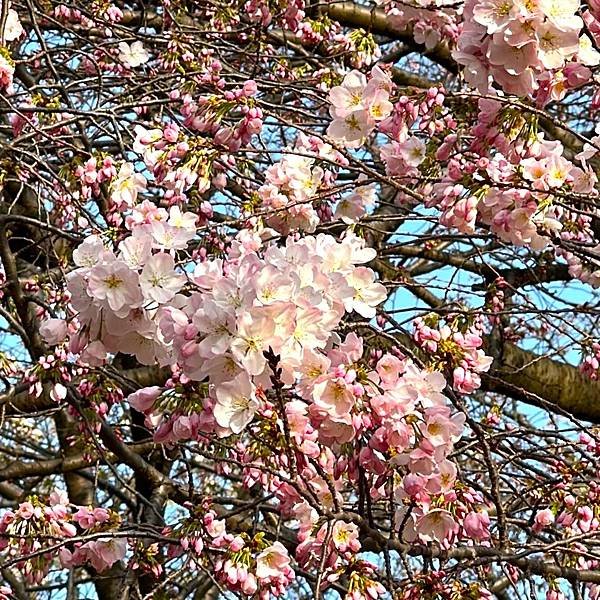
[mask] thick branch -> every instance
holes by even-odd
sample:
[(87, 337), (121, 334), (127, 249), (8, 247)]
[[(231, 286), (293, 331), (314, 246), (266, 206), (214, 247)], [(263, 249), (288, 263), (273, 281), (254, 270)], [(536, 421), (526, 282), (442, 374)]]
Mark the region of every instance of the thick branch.
[[(36, 461), (22, 462), (24, 461), (15, 461), (4, 468), (0, 470), (0, 482), (15, 480), (21, 480), (28, 477), (36, 477), (49, 475), (59, 473), (65, 473), (74, 472), (93, 465), (101, 458), (88, 450), (84, 453), (79, 453), (70, 455), (63, 458), (58, 458)], [(154, 442), (145, 442), (143, 443), (128, 445), (129, 450), (137, 454), (141, 454), (150, 451), (154, 446)], [(110, 462), (114, 462), (118, 461), (117, 457), (111, 453), (107, 453), (102, 459)]]
[(600, 424), (600, 383), (585, 376), (574, 366), (541, 356), (508, 343), (504, 343), (501, 348), (501, 355), (495, 360), (491, 374), (483, 378), (483, 388), (488, 391), (499, 392), (530, 404), (541, 405), (548, 410), (553, 405), (575, 417)]
[(390, 18), (383, 10), (376, 8), (370, 8), (346, 1), (347, 2), (335, 2), (322, 6), (321, 10), (331, 18), (343, 25), (362, 28), (369, 32), (385, 36), (391, 39), (401, 41), (413, 48), (421, 54), (426, 56), (454, 74), (458, 71), (458, 66), (453, 59), (447, 43), (441, 43), (431, 50), (426, 49), (424, 45), (415, 42), (412, 27), (401, 28), (394, 26)]

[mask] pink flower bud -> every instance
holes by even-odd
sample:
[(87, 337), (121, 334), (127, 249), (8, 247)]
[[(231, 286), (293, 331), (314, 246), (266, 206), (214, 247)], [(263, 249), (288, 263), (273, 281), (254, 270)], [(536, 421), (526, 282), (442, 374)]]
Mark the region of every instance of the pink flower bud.
[(534, 518), (534, 523), (533, 528), (535, 531), (539, 531), (555, 522), (555, 517), (553, 513), (550, 509), (544, 509), (537, 512)]

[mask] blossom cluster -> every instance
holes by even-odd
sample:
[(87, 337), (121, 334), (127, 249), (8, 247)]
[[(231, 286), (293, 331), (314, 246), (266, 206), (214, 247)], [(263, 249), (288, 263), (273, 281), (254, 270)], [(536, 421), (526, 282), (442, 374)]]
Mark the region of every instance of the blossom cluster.
[[(387, 486), (395, 471), (405, 473), (395, 484), (395, 496), (402, 508), (410, 503), (413, 507), (409, 514), (400, 511), (397, 520), (406, 539), (435, 540), (442, 543), (457, 535), (483, 540), (488, 537), (489, 518), (482, 508), (483, 500), (476, 492), (456, 492), (454, 488), (457, 472), (455, 466), (447, 457), (462, 434), (465, 415), (453, 413), (444, 394), (445, 380), (441, 373), (423, 371), (411, 362), (391, 354), (381, 355), (373, 370), (364, 362), (362, 340), (352, 333), (344, 341), (334, 345), (325, 353), (315, 351), (305, 354), (300, 377), (294, 388), (300, 399), (286, 401), (282, 413), (273, 397), (251, 386), (246, 375), (216, 387), (216, 400), (196, 404), (193, 411), (183, 414), (171, 392), (153, 388), (140, 390), (127, 398), (131, 405), (147, 415), (147, 425), (157, 427), (155, 439), (160, 442), (191, 438), (206, 439), (216, 425), (217, 434), (241, 433), (251, 418), (254, 443), (239, 445), (240, 461), (246, 465), (244, 480), (248, 488), (258, 482), (279, 499), (284, 515), (300, 522), (298, 560), (307, 565), (322, 555), (320, 548), (326, 535), (315, 530), (318, 514), (304, 496), (285, 481), (293, 463), (309, 495), (316, 494), (324, 506), (333, 509), (341, 497), (336, 490), (347, 476), (351, 482), (357, 480), (359, 465), (374, 477), (372, 498), (387, 497)], [(353, 524), (336, 526), (328, 561), (333, 572), (350, 561), (359, 549)], [(261, 452), (261, 439), (282, 440), (284, 421), (288, 432), (293, 449), (278, 456)], [(340, 449), (359, 436), (369, 441), (357, 457), (342, 453), (341, 460), (335, 458)], [(158, 412), (165, 407), (165, 397), (171, 399), (168, 422)], [(237, 404), (229, 404), (229, 397), (235, 393), (240, 400)], [(325, 478), (326, 474), (335, 482), (333, 491)], [(283, 478), (268, 475), (269, 471), (282, 472)], [(259, 466), (265, 460), (270, 469), (265, 472)], [(275, 376), (284, 377), (285, 369), (279, 369)]]
[(579, 368), (586, 375), (591, 379), (596, 380), (599, 378), (600, 372), (600, 343), (596, 342), (592, 342), (591, 346), (587, 349), (586, 355), (584, 356)]
[[(80, 355), (83, 363), (91, 365), (101, 365), (109, 353), (123, 352), (133, 354), (142, 364), (167, 363), (170, 354), (161, 340), (155, 317), (158, 308), (171, 301), (186, 282), (186, 276), (177, 270), (172, 251), (184, 249), (196, 233), (196, 215), (172, 206), (169, 212), (145, 201), (134, 208), (128, 219), (131, 235), (118, 244), (116, 252), (106, 246), (100, 236), (89, 236), (74, 252), (74, 261), (78, 268), (68, 274), (67, 281), (71, 308), (76, 314), (76, 333), (69, 333), (69, 351)], [(44, 332), (49, 343), (59, 343), (68, 332), (64, 322), (55, 320), (45, 323)]]
[(314, 535), (307, 536), (298, 547), (296, 554), (298, 562), (306, 568), (315, 567), (322, 561), (325, 572), (323, 583), (324, 588), (331, 584), (336, 582), (343, 576), (348, 577), (348, 588), (346, 598), (352, 600), (377, 599), (385, 594), (385, 589), (376, 579), (375, 575), (376, 569), (375, 565), (365, 560), (355, 557), (362, 547), (359, 538), (359, 530), (356, 524), (338, 520), (327, 522), (320, 526)]
[(600, 344), (597, 342), (593, 342), (591, 346), (590, 351), (583, 359), (580, 366), (581, 372), (586, 374), (591, 379), (597, 379), (600, 374)]
[[(294, 147), (284, 152), (282, 158), (265, 170), (265, 182), (256, 192), (260, 202), (260, 207), (264, 214), (265, 224), (286, 236), (290, 231), (299, 229), (309, 233), (313, 233), (318, 224), (326, 219), (317, 202), (318, 197), (326, 195), (334, 183), (336, 175), (327, 165), (347, 165), (348, 161), (329, 144), (314, 136), (305, 136), (301, 134), (296, 141)], [(356, 189), (339, 203), (343, 205), (336, 214), (339, 218), (363, 215), (370, 202), (368, 196), (372, 193), (363, 186)]]
[(13, 79), (15, 67), (14, 62), (9, 53), (6, 49), (0, 47), (0, 89), (9, 93), (12, 91)]
[(77, 194), (81, 196), (82, 200), (88, 200), (101, 194), (101, 185), (110, 183), (117, 174), (116, 166), (114, 165), (112, 157), (108, 156), (103, 157), (98, 155), (89, 157), (83, 164), (76, 162), (73, 169), (73, 176), (79, 183)]
[[(377, 305), (386, 298), (385, 287), (376, 281), (374, 271), (361, 265), (374, 258), (374, 250), (365, 247), (362, 240), (348, 233), (340, 243), (331, 236), (322, 235), (295, 240), (288, 236), (285, 247), (264, 244), (258, 235), (246, 232), (232, 245), (226, 260), (219, 259), (206, 261), (197, 265), (190, 282), (198, 289), (187, 296), (179, 295), (159, 311), (158, 319), (162, 340), (172, 346), (173, 356), (187, 378), (196, 381), (207, 379), (215, 387), (206, 403), (211, 404), (217, 430), (223, 433), (240, 433), (252, 419), (258, 407), (257, 386), (263, 391), (272, 388), (271, 373), (265, 353), (270, 350), (278, 355), (283, 368), (282, 379), (288, 385), (300, 379), (310, 364), (319, 361), (319, 351), (326, 347), (345, 313), (354, 311), (366, 318), (374, 318)], [(340, 416), (340, 408), (331, 407), (331, 417)], [(171, 417), (163, 426), (173, 429), (174, 423)], [(154, 414), (155, 423), (160, 415)]]
[(420, 600), (425, 596), (429, 594), (436, 598), (459, 598), (467, 600), (492, 600), (495, 596), (479, 582), (470, 582), (461, 577), (457, 579), (448, 578), (448, 573), (443, 570), (433, 570), (435, 571), (418, 573), (407, 582), (399, 596), (400, 600)]
[[(218, 581), (230, 591), (265, 600), (271, 597), (282, 597), (295, 577), (295, 573), (290, 565), (291, 561), (287, 548), (279, 541), (268, 543), (263, 532), (257, 533), (252, 537), (245, 533), (235, 535), (227, 531), (225, 519), (220, 519), (214, 510), (203, 505), (189, 506), (190, 515), (175, 526), (167, 527), (163, 532), (179, 539), (179, 543), (170, 545), (168, 549), (169, 559), (179, 556), (185, 551), (193, 562), (205, 567), (211, 566)], [(210, 553), (215, 553), (216, 561), (211, 563)]]
[[(429, 135), (438, 134), (455, 129), (456, 123), (450, 114), (441, 114), (446, 92), (443, 87), (431, 87), (414, 101), (405, 96), (394, 99), (391, 95), (395, 87), (386, 71), (376, 65), (370, 72), (369, 78), (355, 70), (348, 73), (340, 85), (332, 88), (329, 94), (330, 112), (333, 119), (326, 132), (331, 139), (349, 148), (359, 147), (374, 129), (388, 138), (387, 143), (381, 145), (380, 154), (388, 175), (400, 178), (406, 183), (418, 181), (419, 167), (427, 157), (427, 146), (417, 133)], [(438, 149), (438, 159), (447, 158), (457, 137), (451, 134)], [(357, 202), (356, 215), (365, 214), (360, 198), (353, 197)]]
[(272, 596), (280, 597), (285, 595), (286, 590), (290, 583), (295, 577), (295, 572), (290, 566), (290, 558), (287, 550), (281, 542), (277, 541), (270, 545), (265, 542), (262, 534), (256, 534), (253, 539), (248, 540), (241, 536), (234, 537), (227, 547), (227, 551), (223, 559), (217, 561), (215, 568), (216, 576), (225, 581), (228, 588), (233, 591), (239, 591), (248, 596), (253, 596), (258, 593), (257, 597), (262, 600), (266, 600)]
[[(431, 187), (432, 196), (425, 204), (442, 209), (441, 223), (471, 234), (479, 223), (486, 225), (498, 237), (517, 246), (527, 245), (535, 250), (542, 250), (551, 243), (556, 236), (572, 235), (563, 231), (564, 209), (553, 203), (553, 193), (567, 191), (585, 194), (593, 192), (597, 177), (584, 161), (580, 167), (565, 158), (563, 145), (557, 141), (548, 141), (541, 133), (524, 140), (502, 133), (512, 128), (526, 129), (527, 125), (522, 116), (502, 109), (500, 101), (481, 99), (479, 103), (479, 124), (485, 123), (488, 139), (487, 144), (493, 144), (496, 150), (491, 157), (482, 156), (476, 161), (459, 154), (449, 160), (442, 180)], [(487, 147), (478, 142), (472, 149), (484, 154)]]
[(244, 6), (244, 13), (247, 14), (252, 22), (257, 22), (266, 27), (275, 19), (276, 23), (293, 32), (297, 31), (305, 15), (305, 4), (304, 0), (292, 0), (274, 5), (280, 7), (284, 10), (273, 11), (273, 5), (267, 1), (263, 0), (247, 0)]
[[(231, 152), (239, 150), (241, 146), (249, 143), (253, 135), (259, 134), (263, 126), (263, 111), (254, 101), (258, 89), (255, 80), (247, 80), (242, 87), (220, 91), (215, 94), (193, 98), (190, 94), (186, 94), (181, 98), (182, 102), (181, 112), (184, 117), (184, 124), (192, 129), (211, 134), (216, 144), (224, 147)], [(235, 125), (228, 125), (223, 122), (228, 118), (237, 121)]]
[[(193, 189), (200, 194), (210, 187), (210, 171), (214, 153), (204, 142), (191, 139), (175, 121), (149, 130), (141, 126), (136, 126), (136, 138), (133, 145), (133, 150), (141, 156), (154, 181), (165, 189), (165, 199), (173, 204), (180, 203), (185, 200)], [(207, 217), (213, 216), (209, 205), (203, 203), (201, 216)]]
[[(320, 504), (331, 510), (343, 499), (339, 491), (346, 478), (357, 485), (361, 467), (373, 480), (370, 492), (372, 499), (387, 498), (392, 487), (398, 507), (395, 523), (402, 538), (410, 542), (436, 542), (447, 545), (457, 538), (487, 540), (490, 522), (482, 496), (474, 490), (455, 490), (457, 469), (448, 457), (463, 431), (465, 416), (451, 409), (444, 393), (446, 383), (442, 373), (421, 370), (411, 361), (390, 353), (380, 355), (372, 367), (362, 357), (362, 341), (350, 334), (343, 343), (327, 353), (325, 362), (310, 369), (314, 381), (302, 380), (298, 386), (302, 400), (287, 402), (285, 409), (288, 428), (297, 448), (296, 461), (301, 481), (305, 481), (309, 493), (317, 494)], [(260, 469), (255, 467), (249, 471), (249, 484), (258, 479), (279, 497), (284, 514), (299, 522), (299, 546), (295, 558), (307, 569), (324, 559), (328, 581), (335, 581), (337, 574), (351, 570), (364, 592), (366, 587), (374, 593), (378, 586), (369, 577), (368, 564), (355, 562), (361, 547), (357, 525), (341, 521), (327, 525), (319, 521), (318, 512), (291, 485), (259, 475)], [(346, 426), (339, 417), (334, 428), (320, 416), (333, 405), (343, 411), (345, 399), (351, 407), (352, 420)], [(336, 456), (344, 445), (360, 437), (369, 442), (361, 448), (358, 456), (342, 452), (341, 459)], [(260, 457), (247, 450), (245, 461), (260, 462)], [(279, 468), (290, 468), (286, 458)], [(332, 479), (333, 487), (327, 486), (326, 475)], [(319, 459), (320, 469), (315, 469), (313, 461)], [(352, 388), (346, 383), (349, 375)]]
[(330, 112), (333, 119), (327, 130), (327, 135), (331, 138), (350, 148), (358, 147), (373, 130), (377, 124), (387, 118), (391, 113), (393, 106), (390, 100), (390, 94), (393, 88), (393, 84), (387, 73), (377, 66), (371, 70), (369, 79), (360, 71), (354, 70), (345, 75), (341, 85), (333, 87), (329, 92)]
[(424, 45), (429, 51), (441, 43), (455, 43), (460, 34), (460, 27), (458, 19), (459, 12), (453, 3), (442, 0), (418, 0), (411, 2), (394, 2), (387, 0), (377, 2), (385, 5), (387, 17), (392, 25), (400, 30), (411, 25), (415, 42)]
[[(2, 535), (0, 542), (0, 552), (6, 552), (9, 557), (24, 557), (18, 565), (29, 583), (41, 583), (57, 555), (63, 568), (90, 564), (99, 572), (106, 570), (116, 562), (124, 558), (127, 550), (127, 538), (113, 535), (120, 522), (116, 514), (103, 508), (95, 508), (71, 505), (65, 492), (53, 491), (45, 502), (35, 495), (21, 503), (15, 511), (9, 510), (4, 511), (0, 519), (0, 531)], [(84, 542), (74, 542), (72, 551), (65, 542), (81, 533), (100, 533), (105, 531), (107, 536), (98, 535), (94, 539)]]
[[(564, 531), (564, 535), (575, 537), (598, 531), (600, 527), (600, 521), (598, 517), (600, 505), (600, 486), (593, 480), (582, 484), (567, 477), (556, 485), (549, 493), (539, 500), (537, 509), (531, 515), (533, 531), (548, 534), (552, 529)], [(576, 445), (588, 455), (582, 462), (595, 468), (595, 462), (600, 454), (600, 444), (597, 437), (596, 429), (580, 434)], [(600, 562), (591, 557), (587, 558), (582, 557), (577, 564), (584, 569), (597, 569)], [(553, 473), (564, 471), (564, 466), (560, 460), (551, 461), (550, 467)]]
[[(6, 6), (6, 13), (3, 22), (4, 31), (2, 33), (2, 39), (4, 43), (10, 43), (18, 40), (24, 35), (24, 30), (20, 21), (18, 13), (14, 9), (10, 7), (11, 2), (7, 1)], [(13, 78), (15, 69), (15, 61), (11, 58), (10, 51), (5, 47), (0, 45), (0, 90), (10, 93), (12, 93)]]
[(486, 355), (481, 348), (483, 344), (482, 333), (482, 324), (477, 320), (470, 323), (468, 318), (458, 315), (446, 314), (442, 320), (436, 313), (432, 313), (422, 318), (414, 320), (414, 338), (418, 345), (426, 352), (428, 362), (442, 370), (447, 369), (451, 374), (453, 388), (460, 393), (468, 394), (479, 388), (481, 383), (479, 373), (487, 371), (490, 367), (492, 358)]
[[(374, 501), (387, 498), (392, 487), (398, 507), (395, 523), (405, 541), (437, 542), (446, 545), (458, 538), (484, 541), (489, 538), (489, 519), (482, 496), (475, 491), (455, 488), (457, 468), (448, 457), (463, 432), (465, 416), (453, 411), (444, 392), (446, 383), (442, 373), (425, 371), (395, 353), (381, 354), (373, 365), (364, 358), (362, 339), (351, 334), (323, 354), (314, 352), (304, 368), (304, 374), (294, 388), (301, 398), (288, 401), (279, 416), (275, 399), (261, 398), (260, 419), (253, 424), (253, 443), (239, 445), (240, 461), (246, 464), (244, 482), (249, 487), (258, 483), (279, 499), (282, 515), (298, 523), (299, 546), (295, 558), (306, 569), (324, 562), (326, 582), (333, 583), (341, 573), (353, 574), (357, 592), (362, 589), (365, 599), (379, 590), (368, 563), (356, 559), (361, 548), (357, 525), (339, 520), (329, 526), (321, 521), (310, 497), (318, 498), (318, 507), (334, 511), (343, 499), (341, 491), (346, 484), (358, 485), (361, 468), (372, 480), (370, 494)], [(261, 451), (262, 438), (280, 440), (283, 450), (280, 457)], [(357, 454), (349, 450), (349, 443), (360, 440), (365, 440)], [(291, 468), (297, 472), (295, 486), (287, 482)], [(293, 450), (282, 436), (286, 429), (293, 443)]]
[[(571, 213), (553, 199), (555, 193), (595, 194), (596, 176), (588, 163), (598, 150), (596, 137), (577, 156), (578, 166), (565, 157), (562, 143), (547, 141), (518, 110), (504, 107), (500, 100), (480, 99), (478, 121), (472, 129), (473, 136), (470, 149), (481, 156), (477, 159), (457, 152), (459, 137), (453, 131), (456, 124), (448, 112), (441, 118), (445, 91), (433, 87), (418, 105), (403, 97), (391, 105), (391, 112), (379, 122), (371, 120), (365, 130), (352, 141), (351, 146), (359, 145), (376, 124), (379, 131), (390, 136), (390, 142), (381, 146), (381, 155), (389, 175), (399, 176), (409, 181), (418, 180), (419, 170), (428, 153), (424, 143), (410, 131), (412, 126), (428, 133), (444, 134), (443, 144), (435, 151), (435, 159), (447, 162), (440, 182), (422, 187), (426, 206), (434, 206), (442, 210), (441, 223), (470, 234), (480, 224), (505, 241), (541, 250), (550, 245), (568, 262), (571, 275), (596, 286), (600, 283), (597, 248), (592, 247), (584, 258), (571, 250), (572, 241), (590, 247), (594, 239), (589, 217)], [(374, 70), (370, 81), (356, 71), (349, 73), (342, 84), (332, 89), (329, 98), (334, 119), (328, 132), (331, 137), (345, 143), (345, 133), (337, 134), (333, 124), (350, 115), (365, 117), (370, 100), (369, 86), (382, 78), (380, 72)], [(520, 24), (516, 3), (487, 2), (476, 8), (480, 19), (501, 19), (506, 8), (506, 22), (494, 36), (509, 34), (514, 29), (513, 16)], [(563, 6), (550, 2), (539, 8), (557, 28), (579, 22), (571, 4)], [(414, 203), (414, 196), (400, 193), (405, 202)], [(356, 214), (365, 214), (358, 198)], [(593, 24), (593, 15), (585, 13), (586, 23)], [(585, 35), (580, 38), (585, 48), (587, 39)], [(480, 26), (475, 18), (469, 26)], [(340, 205), (348, 208), (347, 201)]]
[[(30, 584), (41, 584), (55, 560), (64, 569), (88, 565), (99, 573), (103, 573), (117, 562), (126, 559), (129, 549), (133, 549), (129, 566), (136, 569), (152, 567), (154, 574), (160, 574), (162, 567), (154, 558), (155, 544), (142, 550), (125, 536), (117, 535), (121, 520), (115, 512), (99, 507), (72, 505), (64, 491), (56, 490), (44, 501), (35, 495), (20, 503), (16, 510), (7, 510), (0, 516), (0, 552), (9, 557), (24, 558), (17, 564)], [(166, 548), (170, 559), (188, 551), (192, 560), (208, 565), (208, 551), (215, 554), (214, 574), (229, 590), (264, 599), (283, 596), (294, 576), (287, 549), (279, 542), (268, 543), (261, 532), (250, 539), (246, 534), (234, 535), (226, 532), (225, 522), (217, 517), (215, 512), (200, 506), (191, 509), (192, 516), (164, 529), (163, 535), (170, 534), (174, 541)], [(144, 553), (153, 565), (141, 564), (141, 557), (135, 554)], [(10, 595), (9, 588), (1, 587), (0, 594)]]
[(522, 96), (531, 96), (537, 91), (539, 103), (544, 104), (550, 99), (559, 100), (564, 96), (566, 89), (580, 86), (590, 80), (592, 74), (588, 67), (600, 64), (600, 54), (594, 49), (592, 40), (583, 32), (584, 20), (577, 14), (580, 4), (579, 0), (541, 0), (537, 2), (527, 2), (520, 0), (469, 0), (465, 3), (462, 28), (458, 41), (458, 46), (453, 55), (456, 61), (465, 66), (464, 73), (466, 81), (485, 95), (494, 83), (507, 93)]

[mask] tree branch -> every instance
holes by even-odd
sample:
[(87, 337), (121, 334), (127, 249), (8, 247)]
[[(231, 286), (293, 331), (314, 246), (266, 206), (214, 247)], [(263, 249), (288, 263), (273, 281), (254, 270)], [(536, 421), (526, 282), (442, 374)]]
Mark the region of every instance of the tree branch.
[(448, 45), (442, 42), (429, 51), (424, 45), (415, 42), (412, 26), (401, 28), (394, 26), (390, 18), (381, 8), (370, 8), (348, 1), (342, 2), (332, 2), (320, 7), (323, 12), (343, 25), (362, 28), (369, 32), (385, 36), (405, 43), (421, 54), (426, 56), (452, 73), (458, 73), (458, 66), (452, 57)]

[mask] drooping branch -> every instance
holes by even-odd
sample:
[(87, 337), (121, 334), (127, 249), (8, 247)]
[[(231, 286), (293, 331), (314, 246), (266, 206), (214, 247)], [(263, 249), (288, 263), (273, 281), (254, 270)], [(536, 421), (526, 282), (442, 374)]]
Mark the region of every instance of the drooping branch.
[[(49, 384), (44, 385), (42, 394), (37, 397), (31, 395), (28, 390), (30, 385), (22, 383), (15, 386), (0, 396), (0, 408), (4, 415), (30, 415), (37, 412), (54, 409), (58, 406), (49, 394), (53, 385)], [(107, 373), (116, 380), (126, 392), (131, 392), (137, 389), (154, 385), (163, 385), (169, 375), (169, 370), (155, 366), (142, 366), (120, 372), (113, 370)]]

